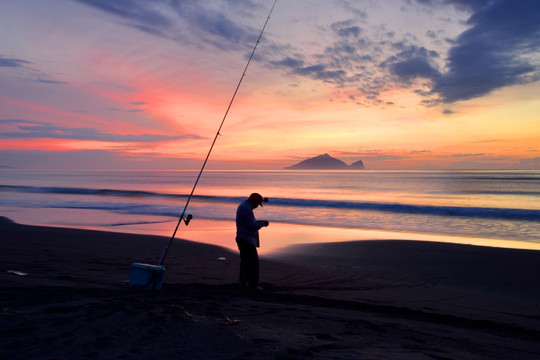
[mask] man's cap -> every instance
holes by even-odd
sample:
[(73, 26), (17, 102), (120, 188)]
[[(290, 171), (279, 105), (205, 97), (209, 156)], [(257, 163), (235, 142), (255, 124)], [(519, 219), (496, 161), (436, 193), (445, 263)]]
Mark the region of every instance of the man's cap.
[(258, 193), (253, 193), (249, 196), (248, 200), (257, 204), (261, 206), (262, 208), (262, 203), (264, 202), (268, 202), (268, 198), (264, 198)]

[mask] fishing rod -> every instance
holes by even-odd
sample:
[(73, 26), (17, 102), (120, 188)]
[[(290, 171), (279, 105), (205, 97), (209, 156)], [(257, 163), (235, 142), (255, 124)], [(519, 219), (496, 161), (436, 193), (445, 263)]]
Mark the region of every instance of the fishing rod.
[(192, 218), (191, 214), (186, 215), (186, 211), (196, 188), (207, 163), (218, 137), (221, 135), (220, 132), (224, 124), (236, 96), (245, 76), (248, 68), (253, 57), (276, 4), (278, 0), (275, 0), (270, 10), (267, 18), (263, 26), (249, 58), (242, 74), (230, 101), (208, 152), (200, 170), (190, 194), (189, 195), (184, 208), (178, 221), (168, 244), (164, 249), (158, 264), (162, 266), (168, 253), (169, 249), (173, 242), (181, 222), (184, 221), (185, 225), (188, 225)]

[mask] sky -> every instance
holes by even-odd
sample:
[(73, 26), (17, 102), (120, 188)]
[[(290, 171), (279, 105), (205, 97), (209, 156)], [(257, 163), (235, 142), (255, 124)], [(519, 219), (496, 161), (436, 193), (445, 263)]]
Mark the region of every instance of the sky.
[[(362, 159), (367, 169), (540, 169), (540, 0), (278, 0), (268, 19), (274, 0), (0, 0), (0, 168), (39, 169), (169, 170), (200, 169), (215, 136), (216, 140), (206, 169), (280, 169), (325, 152), (349, 164)], [(218, 130), (240, 78), (242, 82), (218, 136)], [(245, 74), (245, 66), (267, 19), (268, 23)]]

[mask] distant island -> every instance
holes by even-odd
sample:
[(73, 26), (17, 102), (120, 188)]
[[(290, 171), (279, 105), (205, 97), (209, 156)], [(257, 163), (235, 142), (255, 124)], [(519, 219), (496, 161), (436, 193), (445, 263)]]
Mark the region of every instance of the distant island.
[(357, 161), (350, 165), (350, 166), (338, 159), (333, 157), (326, 153), (325, 154), (314, 157), (300, 162), (294, 165), (283, 168), (289, 170), (364, 170), (365, 168), (362, 160)]

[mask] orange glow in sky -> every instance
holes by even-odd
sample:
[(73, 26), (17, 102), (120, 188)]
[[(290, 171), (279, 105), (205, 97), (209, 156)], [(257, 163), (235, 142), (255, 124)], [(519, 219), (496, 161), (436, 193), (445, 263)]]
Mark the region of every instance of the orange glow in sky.
[[(362, 159), (368, 169), (540, 169), (540, 102), (539, 3), (523, 1), (522, 7), (509, 0), (464, 6), (462, 1), (433, 2), (417, 1), (356, 1), (278, 2), (221, 132), (209, 164), (209, 169), (278, 169), (326, 152), (348, 163)], [(109, 6), (94, 0), (54, 0), (46, 3), (33, 0), (21, 2), (2, 2), (0, 11), (0, 166), (27, 168), (186, 169), (198, 169), (206, 155), (273, 1), (260, 0), (234, 3), (215, 0), (198, 1), (189, 8), (173, 7), (167, 2), (119, 2)]]

